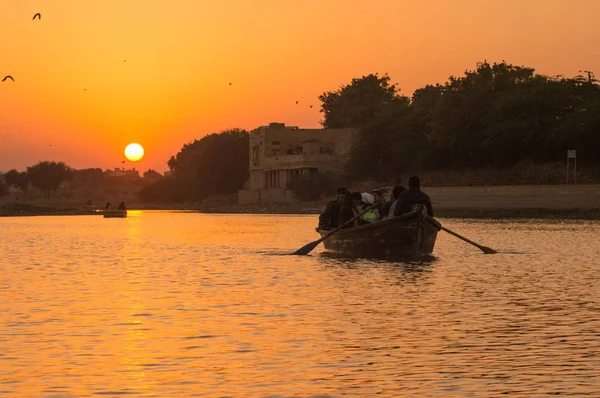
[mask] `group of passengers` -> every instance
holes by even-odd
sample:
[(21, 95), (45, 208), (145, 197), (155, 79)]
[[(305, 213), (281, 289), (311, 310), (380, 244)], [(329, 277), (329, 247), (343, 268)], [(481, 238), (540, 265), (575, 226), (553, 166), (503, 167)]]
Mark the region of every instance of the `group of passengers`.
[[(124, 202), (123, 201), (119, 203), (117, 210), (126, 210), (126, 207)], [(113, 210), (113, 207), (110, 202), (107, 202), (105, 206), (105, 211), (109, 211)]]
[[(430, 197), (421, 191), (419, 177), (413, 176), (408, 179), (408, 189), (402, 186), (393, 187), (391, 200), (386, 200), (384, 191), (376, 189), (369, 193), (351, 192), (345, 188), (337, 188), (337, 199), (328, 203), (324, 210), (320, 215), (317, 230), (330, 230), (348, 223), (343, 228), (349, 228), (399, 216), (410, 212), (412, 207), (417, 204), (426, 206), (428, 215), (433, 216), (433, 212)], [(357, 217), (353, 224), (348, 222)], [(361, 216), (356, 216), (364, 212)]]

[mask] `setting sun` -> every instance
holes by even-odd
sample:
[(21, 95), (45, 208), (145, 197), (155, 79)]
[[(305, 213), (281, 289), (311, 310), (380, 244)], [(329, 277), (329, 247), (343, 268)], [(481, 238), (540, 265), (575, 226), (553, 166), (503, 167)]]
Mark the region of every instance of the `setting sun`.
[(125, 148), (125, 152), (124, 152), (127, 159), (131, 161), (138, 161), (143, 158), (144, 154), (144, 150), (142, 146), (136, 143), (131, 143)]

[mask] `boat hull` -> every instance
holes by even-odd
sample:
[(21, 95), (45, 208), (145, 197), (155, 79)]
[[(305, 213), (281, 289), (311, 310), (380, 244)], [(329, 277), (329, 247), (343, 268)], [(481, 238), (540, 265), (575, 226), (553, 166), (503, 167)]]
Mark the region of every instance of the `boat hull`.
[(104, 218), (126, 218), (127, 216), (127, 210), (111, 210), (109, 211), (104, 211), (103, 214)]
[[(327, 252), (342, 256), (366, 258), (392, 259), (401, 259), (415, 257), (423, 257), (432, 256), (439, 228), (439, 224), (435, 220), (431, 221), (425, 220), (425, 209), (418, 209), (405, 215), (369, 224), (342, 230), (324, 240), (323, 244)], [(325, 237), (329, 231), (319, 230), (321, 237)]]

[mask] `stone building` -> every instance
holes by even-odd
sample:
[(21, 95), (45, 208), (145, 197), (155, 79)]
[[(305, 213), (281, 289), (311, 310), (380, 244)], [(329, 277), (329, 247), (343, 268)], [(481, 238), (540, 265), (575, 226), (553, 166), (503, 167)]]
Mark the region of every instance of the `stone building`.
[(116, 168), (113, 170), (108, 170), (105, 172), (108, 177), (120, 177), (139, 178), (140, 176), (139, 171), (134, 168), (132, 169), (127, 170), (124, 168)]
[(293, 200), (293, 196), (287, 188), (288, 184), (310, 173), (327, 172), (336, 172), (340, 171), (346, 156), (350, 150), (356, 133), (356, 129), (301, 129), (296, 126), (287, 126), (283, 123), (271, 123), (267, 126), (262, 126), (250, 132), (250, 150), (249, 179), (244, 189), (238, 192), (239, 204), (260, 203), (288, 202)]

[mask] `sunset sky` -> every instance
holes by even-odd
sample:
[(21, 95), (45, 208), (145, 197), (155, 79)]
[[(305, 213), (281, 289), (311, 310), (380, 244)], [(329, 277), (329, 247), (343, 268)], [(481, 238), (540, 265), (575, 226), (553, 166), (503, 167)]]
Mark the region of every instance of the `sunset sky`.
[[(450, 74), (459, 75), (484, 59), (534, 67), (540, 74), (573, 76), (585, 69), (600, 73), (600, 28), (596, 21), (600, 12), (600, 0), (514, 0), (506, 1), (466, 0), (382, 0), (376, 1), (334, 0), (37, 0), (1, 1), (0, 6), (0, 79), (9, 74), (16, 80), (0, 83), (0, 171), (23, 168), (41, 160), (64, 161), (72, 167), (120, 168), (125, 146), (131, 142), (141, 143), (147, 153), (142, 161), (126, 166), (165, 172), (167, 159), (178, 152), (183, 144), (209, 133), (236, 126), (249, 129), (275, 121), (303, 127), (318, 127), (320, 118), (318, 95), (368, 73), (388, 73), (406, 95), (428, 83), (444, 82)], [(33, 15), (39, 12), (43, 18), (33, 21)]]

